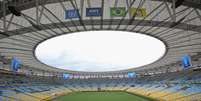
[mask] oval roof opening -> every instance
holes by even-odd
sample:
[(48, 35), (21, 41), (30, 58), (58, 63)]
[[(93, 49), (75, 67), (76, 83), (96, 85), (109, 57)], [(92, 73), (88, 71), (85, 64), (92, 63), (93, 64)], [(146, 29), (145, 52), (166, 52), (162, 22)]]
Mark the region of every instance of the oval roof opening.
[(36, 47), (35, 51), (35, 55), (38, 60), (45, 64), (56, 68), (74, 71), (91, 72), (100, 72), (115, 71), (124, 70), (141, 67), (152, 63), (158, 60), (163, 57), (166, 51), (166, 47), (164, 43), (160, 40), (151, 36), (138, 33), (122, 31), (86, 31), (84, 32), (79, 32), (58, 36), (47, 40), (41, 43)]

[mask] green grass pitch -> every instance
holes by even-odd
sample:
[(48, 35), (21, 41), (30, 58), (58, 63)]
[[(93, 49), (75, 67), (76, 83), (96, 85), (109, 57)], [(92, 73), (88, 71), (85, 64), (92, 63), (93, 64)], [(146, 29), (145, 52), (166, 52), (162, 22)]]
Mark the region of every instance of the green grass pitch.
[(124, 92), (74, 92), (76, 93), (72, 93), (65, 96), (62, 96), (52, 100), (50, 101), (149, 101), (151, 100), (141, 97), (131, 94)]

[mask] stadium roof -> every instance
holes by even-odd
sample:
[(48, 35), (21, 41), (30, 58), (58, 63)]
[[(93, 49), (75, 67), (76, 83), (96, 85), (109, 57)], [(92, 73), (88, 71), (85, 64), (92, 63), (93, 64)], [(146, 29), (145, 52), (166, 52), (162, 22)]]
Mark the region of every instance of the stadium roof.
[[(94, 30), (115, 30), (136, 32), (150, 35), (163, 41), (167, 47), (167, 53), (162, 59), (152, 64), (140, 68), (130, 69), (135, 71), (140, 70), (158, 68), (166, 70), (170, 68), (177, 69), (178, 66), (173, 66), (181, 63), (181, 57), (186, 54), (192, 56), (193, 60), (198, 60), (200, 59), (199, 55), (201, 50), (201, 34), (200, 36), (201, 28), (201, 5), (199, 0), (176, 0), (127, 0), (5, 0), (1, 0), (0, 13), (1, 18), (0, 21), (0, 51), (1, 55), (12, 57), (14, 56), (19, 58), (23, 64), (32, 68), (36, 68), (44, 70), (57, 71), (63, 72), (63, 70), (53, 68), (42, 63), (35, 58), (34, 51), (36, 46), (41, 42), (50, 38), (64, 34), (75, 32)], [(86, 15), (86, 8), (103, 8), (103, 9), (100, 15)], [(118, 8), (121, 13), (115, 15), (110, 11), (114, 9)], [(76, 12), (77, 9), (80, 12), (76, 15), (68, 15), (68, 12)], [(136, 15), (132, 16), (135, 11), (139, 11)]]

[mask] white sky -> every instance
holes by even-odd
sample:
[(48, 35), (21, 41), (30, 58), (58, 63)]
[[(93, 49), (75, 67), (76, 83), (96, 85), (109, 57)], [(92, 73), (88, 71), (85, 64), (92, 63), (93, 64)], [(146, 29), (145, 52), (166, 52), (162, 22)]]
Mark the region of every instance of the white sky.
[(38, 59), (42, 62), (50, 66), (67, 70), (79, 71), (94, 72), (114, 71), (140, 67), (154, 62), (163, 56), (165, 52), (165, 47), (164, 43), (157, 39), (146, 35), (131, 32), (113, 31), (88, 31), (84, 32), (80, 32), (71, 34), (64, 35), (50, 39), (38, 45), (35, 52)]

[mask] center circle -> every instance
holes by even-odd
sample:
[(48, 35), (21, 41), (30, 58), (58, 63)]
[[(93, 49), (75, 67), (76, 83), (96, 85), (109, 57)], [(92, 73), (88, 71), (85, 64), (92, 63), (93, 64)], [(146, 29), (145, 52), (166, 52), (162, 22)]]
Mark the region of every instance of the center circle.
[(73, 71), (92, 72), (99, 72), (114, 71), (125, 70), (135, 68), (139, 68), (146, 65), (153, 63), (163, 57), (166, 51), (166, 47), (164, 43), (160, 40), (151, 36), (143, 34), (131, 32), (123, 31), (85, 31), (83, 32), (78, 32), (70, 34), (61, 35), (47, 40), (38, 44), (35, 50), (35, 55), (38, 60), (43, 63), (49, 66), (57, 68), (62, 69)]

